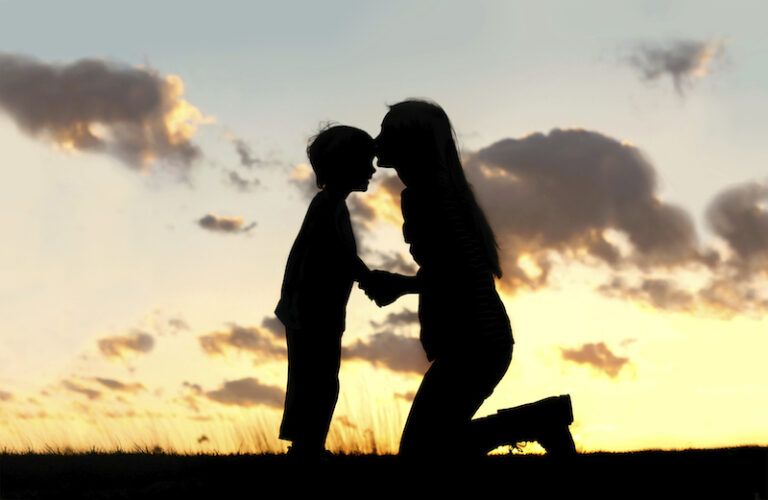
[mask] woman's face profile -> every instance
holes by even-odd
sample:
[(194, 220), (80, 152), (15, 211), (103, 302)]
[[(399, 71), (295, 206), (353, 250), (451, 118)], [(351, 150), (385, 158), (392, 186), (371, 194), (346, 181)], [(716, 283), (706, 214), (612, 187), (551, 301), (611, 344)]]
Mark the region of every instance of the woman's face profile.
[(395, 168), (395, 147), (393, 140), (392, 129), (387, 124), (386, 116), (382, 122), (380, 134), (375, 139), (375, 143), (377, 162), (377, 166), (381, 168)]
[(408, 141), (408, 136), (402, 128), (395, 125), (392, 120), (391, 111), (382, 120), (380, 133), (375, 139), (375, 144), (377, 160), (377, 166), (380, 168), (394, 168), (404, 184), (409, 185), (414, 183), (413, 175), (414, 161), (416, 159), (409, 155), (416, 153)]

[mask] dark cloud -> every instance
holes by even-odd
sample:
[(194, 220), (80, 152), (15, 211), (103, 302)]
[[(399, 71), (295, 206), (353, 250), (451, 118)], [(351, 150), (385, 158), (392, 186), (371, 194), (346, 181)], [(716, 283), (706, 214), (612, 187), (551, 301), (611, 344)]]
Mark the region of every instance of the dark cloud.
[(279, 338), (285, 338), (285, 328), (283, 324), (277, 317), (273, 316), (270, 316), (263, 318), (261, 327), (269, 331), (274, 337)]
[[(548, 251), (579, 258), (587, 256), (610, 265), (617, 265), (621, 253), (620, 242), (611, 240), (609, 229), (626, 238), (631, 246), (631, 254), (621, 259), (643, 266), (684, 264), (698, 259), (696, 233), (690, 216), (680, 207), (661, 201), (656, 194), (656, 172), (652, 165), (637, 148), (598, 133), (584, 130), (553, 130), (548, 134), (536, 133), (520, 139), (503, 139), (468, 157), (466, 171), (495, 231), (502, 249), (502, 262), (506, 275), (503, 282), (510, 290), (523, 286), (534, 288), (546, 284), (551, 266)], [(532, 275), (521, 265), (520, 256), (527, 256), (539, 270)]]
[(218, 355), (223, 355), (229, 350), (254, 354), (257, 360), (266, 360), (285, 359), (287, 355), (286, 347), (283, 342), (277, 343), (273, 334), (258, 327), (246, 327), (231, 323), (229, 331), (223, 332), (215, 332), (198, 337), (202, 348), (206, 354), (213, 356)]
[(366, 248), (362, 253), (367, 260), (372, 260), (372, 268), (385, 270), (390, 272), (408, 275), (414, 275), (418, 272), (418, 267), (412, 258), (406, 256), (399, 252), (389, 253), (381, 251), (368, 249)]
[(318, 192), (315, 175), (311, 167), (307, 164), (302, 163), (294, 166), (289, 176), (289, 183), (298, 189), (303, 198), (309, 199), (313, 198)]
[(28, 57), (10, 54), (0, 54), (0, 109), (6, 112), (23, 131), (33, 136), (49, 139), (61, 147), (81, 151), (105, 152), (138, 169), (144, 169), (157, 160), (186, 167), (202, 156), (201, 150), (191, 142), (197, 125), (206, 121), (200, 111), (183, 99), (184, 87), (181, 78), (172, 75), (162, 76), (152, 69), (132, 67), (114, 62), (86, 58), (69, 64), (44, 63)]
[(14, 397), (12, 393), (6, 391), (0, 390), (0, 401), (9, 401), (13, 399)]
[[(763, 278), (768, 277), (768, 191), (766, 183), (753, 182), (731, 187), (716, 196), (707, 210), (707, 220), (714, 233), (727, 244), (726, 252), (701, 244), (690, 214), (682, 208), (659, 198), (657, 172), (650, 160), (636, 146), (593, 131), (554, 129), (547, 134), (536, 133), (517, 139), (507, 138), (464, 156), (465, 172), (497, 236), (504, 275), (500, 283), (507, 292), (550, 286), (554, 266), (576, 261), (608, 270), (613, 278), (597, 290), (609, 296), (641, 302), (665, 310), (725, 315), (752, 314), (759, 316), (768, 310), (768, 299)], [(402, 185), (391, 176), (378, 177), (370, 192), (357, 195), (353, 211), (362, 237), (374, 229), (378, 220), (401, 226), (400, 195)], [(411, 259), (396, 251), (390, 254), (359, 244), (360, 252), (371, 267), (414, 275), (418, 269)], [(696, 272), (705, 284), (696, 289), (675, 279), (678, 272)]]
[[(519, 139), (504, 139), (466, 156), (464, 160), (466, 175), (487, 215), (501, 246), (501, 258), (505, 276), (502, 283), (508, 291), (524, 288), (538, 288), (548, 284), (554, 255), (603, 263), (609, 266), (635, 265), (645, 267), (682, 265), (705, 260), (699, 253), (695, 228), (688, 213), (680, 207), (661, 201), (657, 194), (656, 171), (647, 158), (634, 146), (593, 131), (553, 129), (549, 134), (536, 133)], [(362, 198), (377, 219), (399, 224), (402, 220), (399, 209), (400, 185), (387, 177), (375, 193)], [(390, 259), (386, 264), (393, 267), (411, 267), (401, 256)], [(372, 219), (365, 211), (369, 227)]]
[(725, 53), (723, 42), (716, 41), (677, 40), (657, 45), (643, 44), (639, 45), (628, 59), (629, 63), (639, 69), (646, 80), (655, 80), (664, 76), (669, 76), (672, 80), (676, 90), (681, 96), (688, 86), (689, 88), (695, 79), (703, 77), (709, 73), (711, 64)]
[(107, 378), (95, 377), (94, 380), (98, 382), (102, 385), (114, 391), (126, 392), (133, 393), (145, 390), (145, 386), (140, 383), (124, 383), (114, 379)]
[(246, 232), (254, 228), (258, 224), (254, 222), (244, 227), (244, 220), (240, 217), (220, 216), (213, 214), (208, 214), (197, 221), (202, 228), (213, 231), (227, 233), (237, 233)]
[[(715, 277), (704, 287), (698, 291), (697, 296), (702, 312), (712, 312), (726, 318), (730, 318), (736, 315), (751, 315), (757, 318), (762, 318), (768, 311), (768, 297), (765, 290), (765, 282), (759, 283), (754, 276), (744, 277), (740, 270), (723, 277)], [(722, 271), (724, 275), (728, 271)]]
[(263, 162), (253, 154), (252, 149), (248, 143), (239, 138), (233, 138), (232, 141), (233, 145), (234, 145), (242, 166), (250, 168)]
[(577, 348), (561, 348), (561, 353), (562, 359), (579, 364), (585, 364), (613, 378), (617, 376), (620, 372), (629, 362), (629, 358), (617, 356), (608, 348), (603, 341), (598, 343), (587, 343)]
[(372, 225), (377, 221), (386, 221), (399, 226), (402, 222), (402, 215), (400, 209), (400, 194), (405, 187), (396, 175), (380, 174), (375, 175), (368, 191), (364, 193), (354, 193), (348, 200), (351, 220), (364, 229), (372, 229)]
[(358, 195), (359, 196), (352, 196), (346, 200), (350, 214), (350, 219), (361, 224), (365, 227), (376, 219), (376, 211), (366, 200), (366, 199)]
[(206, 397), (221, 404), (248, 407), (257, 405), (261, 405), (280, 409), (283, 407), (284, 399), (284, 392), (282, 388), (262, 384), (257, 378), (250, 377), (229, 381), (225, 381), (221, 388), (205, 392)]
[(597, 290), (607, 296), (617, 297), (625, 299), (630, 299), (649, 304), (656, 308), (660, 309), (692, 312), (695, 307), (695, 296), (690, 292), (680, 288), (675, 282), (668, 279), (642, 279), (639, 285), (631, 285), (627, 283), (621, 277), (616, 277), (609, 283), (600, 286)]
[(390, 328), (394, 328), (415, 325), (419, 324), (418, 312), (407, 309), (402, 310), (402, 311), (394, 313), (389, 313), (383, 321), (379, 322), (371, 320), (370, 322), (373, 327), (378, 328), (386, 327)]
[(642, 277), (638, 283), (617, 277), (597, 290), (609, 296), (634, 300), (648, 304), (660, 309), (692, 312), (729, 318), (739, 314), (746, 314), (761, 318), (768, 309), (768, 295), (765, 291), (765, 278), (768, 274), (768, 212), (765, 207), (768, 200), (768, 187), (763, 183), (752, 182), (726, 188), (715, 196), (706, 211), (706, 219), (713, 232), (726, 243), (728, 250), (724, 256), (712, 249), (707, 249), (702, 252), (706, 276), (705, 284), (696, 288), (686, 288), (670, 278)]
[(62, 386), (70, 391), (78, 393), (86, 396), (90, 400), (99, 399), (101, 395), (100, 391), (85, 387), (75, 383), (68, 380), (62, 381)]
[(203, 393), (203, 389), (201, 385), (199, 384), (192, 383), (187, 381), (182, 382), (183, 387), (184, 387), (190, 390), (195, 394), (199, 395)]
[(242, 192), (250, 192), (255, 188), (261, 185), (260, 179), (253, 179), (249, 180), (244, 178), (236, 171), (229, 171), (227, 176), (228, 182)]
[(400, 399), (407, 402), (413, 402), (416, 394), (415, 391), (408, 391), (404, 393), (395, 393), (395, 397), (396, 399)]
[(727, 188), (718, 194), (710, 204), (706, 212), (706, 218), (710, 227), (715, 233), (726, 241), (735, 255), (733, 263), (751, 268), (758, 267), (768, 272), (768, 183), (751, 182)]
[(173, 400), (173, 401), (178, 402), (196, 412), (199, 413), (200, 409), (198, 402), (198, 398), (203, 396), (204, 391), (201, 385), (184, 381), (182, 384), (183, 388), (182, 393), (183, 392), (182, 396)]
[(661, 310), (692, 313), (701, 316), (708, 316), (726, 319), (739, 315), (748, 315), (759, 319), (763, 317), (768, 309), (768, 297), (765, 292), (764, 282), (760, 282), (753, 276), (745, 276), (737, 268), (719, 267), (707, 271), (708, 282), (697, 288), (686, 288), (681, 284), (670, 278), (643, 278), (633, 281), (616, 276), (610, 281), (597, 287), (597, 291), (607, 296), (642, 303)]
[(127, 354), (149, 353), (154, 347), (154, 339), (150, 334), (137, 330), (133, 330), (130, 334), (122, 336), (117, 336), (102, 338), (97, 341), (100, 352), (107, 358), (116, 359), (121, 359)]
[(172, 318), (167, 321), (168, 325), (173, 329), (175, 333), (182, 330), (191, 330), (189, 325), (184, 319), (176, 317), (178, 318)]
[(383, 366), (393, 371), (406, 373), (423, 374), (429, 366), (425, 353), (418, 338), (405, 337), (391, 332), (386, 331), (375, 334), (364, 341), (359, 340), (349, 346), (343, 348), (343, 356), (348, 359), (356, 359), (365, 361), (377, 366)]

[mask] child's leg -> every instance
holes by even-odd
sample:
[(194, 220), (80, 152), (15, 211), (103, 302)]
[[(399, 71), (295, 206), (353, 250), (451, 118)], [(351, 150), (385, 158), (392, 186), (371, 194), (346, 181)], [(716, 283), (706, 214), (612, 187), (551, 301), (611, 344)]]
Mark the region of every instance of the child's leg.
[(339, 392), (338, 372), (340, 367), (341, 345), (341, 334), (315, 330), (287, 331), (288, 355), (288, 382), (285, 407), (279, 438), (293, 441), (294, 447), (304, 449), (308, 451), (324, 449), (324, 445)]
[(324, 447), (339, 393), (339, 375), (341, 355), (341, 334), (336, 332), (316, 331), (312, 339), (312, 354), (309, 366), (311, 374), (306, 378), (310, 379), (310, 395), (308, 404), (307, 425), (309, 436), (309, 442), (321, 449)]
[(294, 441), (302, 435), (300, 421), (300, 417), (306, 410), (301, 408), (302, 403), (306, 400), (306, 396), (302, 397), (301, 393), (304, 388), (305, 383), (302, 379), (304, 375), (301, 368), (307, 363), (301, 359), (305, 357), (303, 345), (300, 341), (304, 334), (300, 331), (286, 328), (287, 358), (287, 381), (283, 415), (278, 438), (285, 440)]

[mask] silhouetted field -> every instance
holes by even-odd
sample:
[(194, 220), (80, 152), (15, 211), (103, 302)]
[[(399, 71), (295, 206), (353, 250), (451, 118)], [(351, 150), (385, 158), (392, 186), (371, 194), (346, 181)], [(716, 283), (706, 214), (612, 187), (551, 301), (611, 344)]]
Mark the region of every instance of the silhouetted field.
[(282, 455), (175, 455), (159, 453), (11, 454), (0, 454), (0, 499), (75, 498), (99, 499), (114, 498), (255, 498), (307, 494), (319, 498), (331, 494), (336, 497), (403, 496), (458, 496), (469, 487), (475, 490), (472, 497), (537, 498), (679, 498), (766, 499), (768, 482), (768, 448), (747, 447), (731, 449), (582, 454), (569, 464), (552, 462), (547, 456), (525, 455), (490, 456), (471, 464), (448, 461), (438, 467), (427, 463), (404, 464), (395, 456), (356, 455), (335, 456), (325, 463), (312, 467), (298, 467)]

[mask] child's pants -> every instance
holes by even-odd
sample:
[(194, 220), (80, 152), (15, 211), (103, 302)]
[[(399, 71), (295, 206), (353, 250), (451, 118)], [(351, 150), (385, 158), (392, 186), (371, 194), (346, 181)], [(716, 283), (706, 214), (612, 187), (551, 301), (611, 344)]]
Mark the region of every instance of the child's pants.
[(292, 441), (296, 445), (314, 448), (323, 448), (339, 393), (338, 373), (340, 368), (342, 332), (313, 329), (296, 330), (287, 328), (286, 334), (288, 357), (288, 370), (285, 406), (279, 435), (280, 439)]

